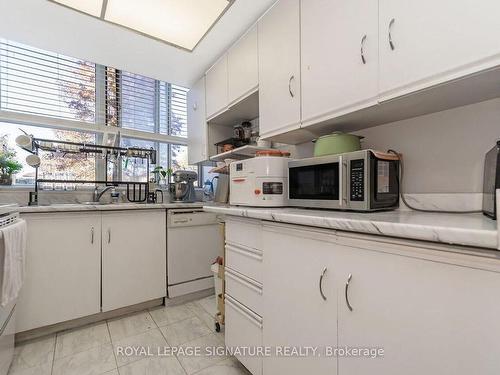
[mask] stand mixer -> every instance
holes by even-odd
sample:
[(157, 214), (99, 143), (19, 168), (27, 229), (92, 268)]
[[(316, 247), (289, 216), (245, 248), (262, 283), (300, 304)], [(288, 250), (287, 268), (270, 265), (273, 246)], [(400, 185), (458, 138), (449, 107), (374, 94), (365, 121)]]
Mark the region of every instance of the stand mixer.
[(174, 182), (171, 186), (170, 193), (172, 202), (183, 202), (188, 203), (195, 202), (196, 198), (195, 196), (194, 181), (197, 181), (197, 173), (192, 171), (184, 170), (178, 170), (172, 174)]

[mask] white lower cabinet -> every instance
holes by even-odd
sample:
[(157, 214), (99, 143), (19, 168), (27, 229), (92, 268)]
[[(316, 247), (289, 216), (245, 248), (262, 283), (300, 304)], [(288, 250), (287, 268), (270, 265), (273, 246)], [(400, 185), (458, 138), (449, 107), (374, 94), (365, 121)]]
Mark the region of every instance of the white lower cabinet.
[(49, 213), (41, 214), (22, 215), (27, 222), (28, 232), (25, 278), (16, 309), (17, 313), (16, 332), (20, 332), (82, 317), (100, 312), (101, 234), (101, 215), (97, 213)]
[(102, 218), (103, 237), (102, 242), (102, 311), (109, 311), (166, 296), (166, 214), (164, 210), (153, 211), (138, 211), (103, 213)]
[[(264, 226), (263, 236), (264, 250), (264, 272), (263, 289), (264, 305), (263, 316), (265, 324), (263, 334), (263, 344), (274, 352), (277, 347), (337, 347), (337, 300), (334, 279), (336, 271), (336, 254), (330, 242), (319, 241), (307, 236), (304, 231), (288, 230)], [(263, 369), (266, 375), (280, 374), (295, 375), (311, 374), (318, 375), (331, 375), (337, 373), (336, 358), (323, 356), (293, 357), (274, 355), (264, 358)]]

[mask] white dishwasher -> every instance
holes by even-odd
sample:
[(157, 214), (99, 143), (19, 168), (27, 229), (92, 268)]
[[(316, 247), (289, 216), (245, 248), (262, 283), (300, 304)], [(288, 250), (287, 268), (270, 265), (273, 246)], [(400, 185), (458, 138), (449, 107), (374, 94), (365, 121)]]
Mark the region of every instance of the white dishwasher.
[(224, 242), (222, 229), (216, 214), (205, 212), (201, 209), (174, 209), (168, 210), (167, 217), (167, 287), (168, 299), (206, 289), (213, 288), (213, 275), (210, 267), (217, 257), (223, 255)]

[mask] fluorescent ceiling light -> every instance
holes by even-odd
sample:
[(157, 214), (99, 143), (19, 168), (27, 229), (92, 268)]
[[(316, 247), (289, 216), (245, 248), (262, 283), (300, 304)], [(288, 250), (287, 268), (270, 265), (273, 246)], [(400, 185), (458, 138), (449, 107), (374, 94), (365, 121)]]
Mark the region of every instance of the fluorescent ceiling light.
[(235, 0), (98, 0), (49, 0), (97, 17), (104, 20), (127, 28), (148, 36), (187, 50), (192, 51), (200, 41)]

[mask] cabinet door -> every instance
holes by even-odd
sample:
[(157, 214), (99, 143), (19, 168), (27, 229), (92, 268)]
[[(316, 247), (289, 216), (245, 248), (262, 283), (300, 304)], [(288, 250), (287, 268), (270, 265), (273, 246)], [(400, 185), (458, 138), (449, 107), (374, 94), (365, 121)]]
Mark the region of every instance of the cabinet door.
[[(341, 280), (339, 295), (339, 347), (367, 347), (384, 349), (384, 357), (375, 359), (350, 357), (339, 359), (339, 374), (352, 374), (415, 375), (426, 374), (497, 374), (500, 367), (498, 332), (500, 332), (500, 304), (497, 298), (492, 297), (500, 287), (500, 274), (492, 272), (396, 255), (345, 247), (341, 265)], [(352, 275), (348, 289), (348, 298), (353, 311), (348, 309), (344, 293), (348, 274)]]
[(188, 149), (188, 163), (191, 165), (207, 160), (207, 135), (208, 137), (205, 106), (205, 77), (203, 77), (197, 81), (189, 91), (187, 95), (187, 105)]
[(378, 0), (308, 0), (302, 1), (301, 16), (301, 30), (302, 36), (301, 47), (302, 69), (302, 121), (311, 123), (335, 117), (349, 112), (376, 104), (378, 92)]
[(291, 127), (298, 127), (300, 123), (300, 99), (301, 95), (300, 78), (300, 0), (279, 0), (265, 15), (258, 24), (259, 48), (259, 124), (261, 136), (283, 130), (287, 130)]
[(228, 82), (227, 59), (227, 54), (223, 55), (216, 63), (206, 74), (206, 118), (208, 119), (226, 109), (228, 102)]
[(134, 211), (103, 213), (102, 218), (102, 305), (103, 311), (109, 311), (166, 296), (166, 212), (162, 210)]
[(100, 214), (74, 213), (48, 213), (42, 214), (22, 215), (27, 222), (28, 232), (25, 279), (16, 309), (17, 313), (16, 331), (21, 332), (82, 317), (100, 312), (100, 308), (101, 226)]
[[(485, 69), (496, 66), (500, 63), (500, 46), (498, 39), (500, 24), (498, 17), (500, 13), (500, 2), (493, 0), (476, 1), (472, 0), (463, 0), (459, 2), (451, 0), (434, 1), (430, 0), (415, 1), (409, 0), (380, 0), (380, 92), (384, 99), (389, 99)], [(390, 49), (389, 34), (391, 35), (394, 49)]]
[[(334, 279), (335, 256), (334, 245), (329, 242), (323, 242), (307, 238), (305, 232), (285, 229), (269, 229), (272, 227), (264, 227), (263, 240), (264, 245), (263, 314), (263, 345), (271, 347), (290, 347), (294, 346), (333, 347), (337, 346), (337, 303)], [(336, 358), (323, 356), (319, 357), (313, 355), (304, 357), (292, 356), (294, 357), (276, 356), (264, 357), (263, 374), (276, 374), (299, 375), (307, 374), (322, 375), (337, 374)], [(320, 293), (320, 278), (325, 267), (327, 268), (322, 281), (322, 289), (327, 300), (323, 299)]]
[(254, 26), (233, 46), (229, 50), (227, 56), (228, 84), (228, 101), (230, 105), (241, 99), (257, 88), (259, 83), (258, 70), (258, 48), (257, 27)]

